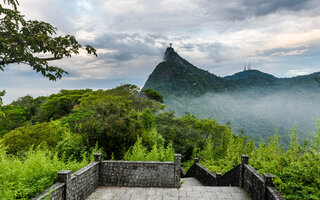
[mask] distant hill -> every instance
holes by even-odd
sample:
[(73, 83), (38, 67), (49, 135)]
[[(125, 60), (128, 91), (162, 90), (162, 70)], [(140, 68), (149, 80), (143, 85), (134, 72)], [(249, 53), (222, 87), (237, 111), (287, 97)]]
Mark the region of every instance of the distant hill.
[(196, 67), (178, 55), (173, 48), (168, 47), (165, 53), (163, 62), (158, 64), (147, 80), (143, 88), (144, 89), (150, 88), (158, 91), (166, 97), (177, 96), (179, 97), (184, 96), (197, 96), (205, 94), (209, 92), (220, 93), (220, 92), (246, 90), (255, 88), (256, 89), (263, 89), (266, 91), (273, 91), (283, 89), (289, 90), (292, 89), (299, 89), (316, 90), (320, 91), (320, 72), (308, 75), (289, 78), (278, 78), (272, 75), (256, 70), (248, 70), (240, 72), (230, 76), (223, 77), (219, 77), (209, 72)]
[(210, 73), (207, 71), (198, 68), (193, 65), (178, 55), (174, 50), (175, 49), (169, 47), (166, 51), (164, 57), (164, 61), (158, 64), (154, 70), (150, 75), (143, 88), (144, 89), (150, 88), (156, 90), (162, 94), (166, 98), (172, 96), (195, 96), (202, 95), (208, 92), (221, 92), (227, 90), (232, 87), (227, 80)]
[(309, 130), (313, 130), (316, 120), (320, 118), (320, 107), (319, 103), (320, 95), (320, 72), (308, 75), (289, 78), (278, 78), (272, 75), (256, 70), (248, 70), (240, 72), (230, 76), (220, 77), (198, 68), (191, 64), (176, 53), (173, 48), (169, 47), (165, 53), (163, 62), (159, 63), (150, 75), (143, 88), (144, 89), (151, 88), (161, 93), (164, 97), (166, 108), (168, 110), (175, 110), (176, 114), (180, 115), (187, 111), (199, 117), (211, 117), (222, 123), (230, 122), (235, 131), (244, 132), (258, 141), (260, 137), (266, 138), (274, 134), (277, 130), (288, 139), (288, 131), (295, 122), (305, 138), (310, 136)]

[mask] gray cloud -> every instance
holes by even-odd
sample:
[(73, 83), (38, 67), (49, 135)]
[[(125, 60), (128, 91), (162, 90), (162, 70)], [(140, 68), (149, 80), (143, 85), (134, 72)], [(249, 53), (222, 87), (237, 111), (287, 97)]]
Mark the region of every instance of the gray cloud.
[(307, 50), (310, 49), (306, 46), (301, 46), (301, 47), (283, 48), (277, 48), (265, 50), (261, 52), (258, 53), (258, 56), (289, 56), (300, 55), (305, 53), (309, 51)]
[[(138, 56), (159, 56), (160, 58), (161, 51), (160, 49), (164, 48), (165, 44), (156, 40), (162, 39), (164, 38), (156, 35), (143, 35), (136, 33), (131, 34), (129, 33), (106, 33), (101, 36), (96, 38), (92, 45), (98, 48), (107, 49), (107, 52), (99, 54), (100, 59), (112, 59), (118, 61), (126, 61), (134, 59)], [(161, 47), (156, 48), (156, 43), (160, 44)]]
[(202, 0), (200, 6), (204, 10), (206, 14), (208, 14), (216, 19), (220, 19), (230, 21), (228, 20), (235, 21), (239, 21), (254, 17), (264, 16), (273, 13), (284, 11), (291, 11), (296, 12), (304, 10), (310, 10), (314, 8), (313, 5), (314, 0), (254, 0), (256, 1), (248, 0), (238, 0), (220, 1)]
[[(106, 0), (72, 0), (68, 1), (60, 0), (24, 0), (20, 2), (21, 9), (28, 19), (35, 19), (49, 22), (55, 26), (64, 34), (74, 35), (83, 44), (90, 44), (98, 49), (99, 57), (80, 55), (54, 62), (53, 65), (58, 66), (70, 72), (68, 81), (59, 81), (67, 87), (76, 81), (103, 80), (136, 80), (132, 83), (140, 84), (145, 80), (157, 64), (162, 61), (163, 54), (170, 41), (178, 53), (196, 66), (221, 76), (232, 74), (242, 69), (244, 61), (250, 59), (257, 69), (281, 77), (305, 71), (311, 72), (320, 71), (319, 61), (320, 43), (320, 5), (318, 0), (229, 0), (225, 1), (211, 0), (161, 0), (157, 1), (137, 0), (128, 1)], [(29, 70), (25, 73), (18, 67), (0, 72), (0, 83), (4, 88), (11, 83), (5, 81), (8, 74), (15, 79), (27, 82), (30, 88), (40, 85), (44, 87), (56, 87), (51, 85), (32, 83), (34, 78), (42, 76)], [(104, 82), (104, 85), (97, 81), (97, 87), (105, 87), (110, 82)], [(19, 90), (18, 86), (14, 89)]]

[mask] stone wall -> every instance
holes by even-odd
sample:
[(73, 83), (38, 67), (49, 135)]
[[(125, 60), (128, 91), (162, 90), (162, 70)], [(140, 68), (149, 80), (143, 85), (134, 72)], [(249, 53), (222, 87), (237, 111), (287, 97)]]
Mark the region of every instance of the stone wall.
[(283, 198), (279, 191), (275, 189), (275, 188), (271, 186), (267, 186), (266, 197), (266, 199), (271, 200), (285, 200), (284, 196)]
[(44, 199), (49, 200), (66, 200), (64, 199), (73, 200), (83, 200), (88, 196), (95, 190), (98, 185), (99, 177), (99, 166), (100, 162), (101, 154), (95, 154), (95, 162), (92, 163), (86, 166), (72, 174), (70, 170), (63, 170), (58, 173), (58, 182), (33, 199), (36, 200), (40, 200)]
[(93, 192), (98, 185), (107, 186), (118, 186), (151, 187), (180, 187), (181, 167), (181, 155), (176, 153), (174, 162), (148, 162), (116, 161), (101, 161), (101, 154), (94, 154), (95, 158), (95, 162), (92, 163), (72, 174), (70, 170), (63, 170), (58, 173), (58, 182), (33, 199), (36, 200), (40, 200), (44, 199), (49, 200), (83, 200)]
[(215, 174), (210, 171), (200, 164), (198, 163), (199, 159), (195, 157), (194, 162), (194, 164), (193, 164), (185, 175), (185, 177), (194, 177), (202, 183), (203, 185), (208, 186), (239, 186), (240, 165), (237, 166), (222, 176), (222, 174), (220, 173)]
[(243, 189), (250, 195), (252, 199), (260, 200), (264, 199), (265, 193), (265, 189), (263, 177), (253, 168), (249, 165), (244, 165), (244, 175), (243, 173), (244, 178), (244, 182)]
[(247, 155), (243, 155), (241, 159), (240, 172), (239, 181), (239, 185), (250, 195), (252, 199), (259, 200), (285, 200), (285, 198), (277, 191), (272, 182), (272, 181), (275, 177), (274, 175), (270, 174), (264, 174), (262, 175), (258, 172), (251, 166), (249, 164), (249, 158)]
[(141, 187), (180, 187), (180, 179), (181, 155), (176, 153), (174, 162), (156, 162), (152, 161), (147, 162), (139, 161), (101, 161), (100, 166), (100, 178), (99, 185), (106, 186), (118, 186)]
[(34, 200), (50, 199), (55, 200), (64, 200), (65, 198), (65, 184), (63, 183), (56, 183), (50, 187), (41, 194), (34, 198)]
[(180, 179), (181, 155), (176, 153), (175, 158), (175, 162), (153, 162), (131, 161), (101, 161), (100, 166), (100, 176), (99, 185), (106, 186), (118, 186), (141, 187), (180, 187)]
[(99, 184), (103, 186), (127, 186), (150, 187), (174, 187), (174, 163), (170, 162), (146, 162), (116, 161), (102, 161), (100, 167), (100, 180)]
[(220, 186), (239, 186), (240, 170), (240, 165), (238, 165), (223, 175), (224, 176), (218, 177), (218, 181), (217, 185)]
[(188, 177), (194, 177), (198, 180), (204, 185), (209, 186), (216, 186), (217, 184), (216, 179), (216, 175), (209, 170), (205, 168), (205, 167), (198, 163), (199, 159), (197, 158), (194, 159), (194, 164), (192, 165), (188, 171), (185, 176)]
[(99, 162), (95, 162), (90, 164), (76, 172), (72, 174), (70, 180), (67, 182), (66, 199), (71, 200), (85, 199), (88, 196), (95, 190), (98, 185), (99, 177)]
[(194, 158), (194, 163), (186, 173), (186, 177), (194, 177), (200, 181), (203, 185), (210, 186), (240, 186), (249, 194), (252, 199), (257, 200), (286, 200), (275, 188), (272, 183), (272, 179), (275, 178), (272, 174), (266, 174), (262, 175), (257, 172), (253, 167), (249, 165), (249, 158), (247, 155), (243, 155), (241, 159), (241, 164), (235, 167), (223, 175), (219, 173), (214, 174), (204, 167), (198, 163), (198, 158)]

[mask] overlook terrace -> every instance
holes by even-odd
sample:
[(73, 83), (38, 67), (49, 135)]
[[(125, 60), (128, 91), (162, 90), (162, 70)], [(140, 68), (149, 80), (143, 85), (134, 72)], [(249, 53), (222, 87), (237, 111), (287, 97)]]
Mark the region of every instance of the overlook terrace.
[(263, 200), (282, 200), (284, 199), (272, 184), (273, 175), (269, 174), (262, 175), (249, 165), (249, 156), (243, 155), (241, 159), (241, 164), (235, 167), (223, 175), (219, 173), (214, 174), (201, 165), (198, 158), (194, 158), (194, 163), (186, 174), (181, 166), (181, 154), (176, 154), (173, 162), (107, 161), (101, 161), (101, 154), (96, 152), (94, 162), (72, 174), (70, 170), (63, 170), (58, 173), (58, 182), (39, 195), (34, 200), (48, 199), (51, 200), (86, 200), (97, 199), (101, 200), (118, 199), (193, 199), (214, 199), (218, 200), (227, 199), (233, 199), (242, 200), (246, 199)]

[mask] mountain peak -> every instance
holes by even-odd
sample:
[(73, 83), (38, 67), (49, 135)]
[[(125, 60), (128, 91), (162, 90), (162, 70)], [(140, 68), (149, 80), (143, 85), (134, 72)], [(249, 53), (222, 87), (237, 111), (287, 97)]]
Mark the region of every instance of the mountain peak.
[(193, 65), (181, 57), (174, 49), (173, 47), (172, 49), (172, 44), (169, 45), (171, 46), (167, 48), (165, 53), (164, 56), (164, 62), (173, 62), (181, 66), (188, 67), (194, 67)]
[(174, 59), (181, 57), (173, 50), (175, 49), (171, 47), (171, 44), (170, 47), (168, 47), (164, 55), (164, 61), (172, 60), (176, 60)]
[(189, 95), (198, 96), (204, 94), (209, 91), (219, 91), (228, 87), (228, 86), (223, 79), (212, 74), (207, 71), (198, 68), (194, 66), (186, 60), (177, 54), (171, 45), (166, 50), (164, 57), (164, 61), (158, 64), (149, 77), (144, 86), (142, 90), (149, 88), (153, 89), (161, 93), (165, 98), (171, 95), (180, 97), (186, 95), (191, 96)]

